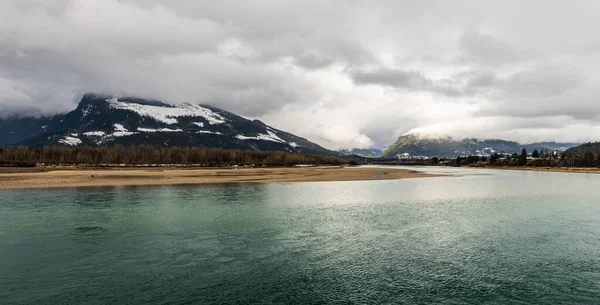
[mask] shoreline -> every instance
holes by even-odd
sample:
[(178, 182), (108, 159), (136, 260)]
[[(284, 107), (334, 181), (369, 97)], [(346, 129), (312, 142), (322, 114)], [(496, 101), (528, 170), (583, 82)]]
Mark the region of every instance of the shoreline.
[[(524, 167), (516, 166), (497, 166), (499, 167), (491, 166), (487, 166), (478, 168), (482, 168), (487, 169), (512, 170), (532, 171), (547, 172), (572, 173), (574, 173), (600, 174), (600, 168), (592, 167), (542, 167), (522, 166)], [(477, 168), (476, 166), (471, 168)]]
[(31, 168), (0, 168), (0, 189), (21, 189), (71, 187), (148, 185), (202, 184), (221, 183), (262, 183), (285, 182), (302, 182), (386, 180), (447, 176), (438, 174), (430, 174), (403, 169), (352, 167), (303, 167), (257, 168), (172, 168), (165, 167), (149, 168), (78, 168), (73, 166), (49, 168), (45, 167)]

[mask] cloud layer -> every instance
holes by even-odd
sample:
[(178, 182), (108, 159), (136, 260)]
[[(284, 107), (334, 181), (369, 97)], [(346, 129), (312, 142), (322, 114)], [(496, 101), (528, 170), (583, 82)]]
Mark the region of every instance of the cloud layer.
[(543, 5), (521, 1), (352, 1), (331, 0), (318, 2), (266, 0), (253, 1), (121, 0), (6, 0), (0, 2), (0, 116), (18, 112), (41, 114), (70, 110), (85, 92), (109, 93), (162, 99), (171, 103), (187, 102), (206, 103), (254, 118), (305, 137), (329, 148), (384, 147), (403, 134), (413, 132), (437, 136), (497, 137), (520, 141), (554, 140), (563, 141), (600, 140), (600, 77), (597, 71), (600, 63), (600, 36), (593, 32), (600, 24), (597, 15), (600, 5), (592, 1), (545, 1)]

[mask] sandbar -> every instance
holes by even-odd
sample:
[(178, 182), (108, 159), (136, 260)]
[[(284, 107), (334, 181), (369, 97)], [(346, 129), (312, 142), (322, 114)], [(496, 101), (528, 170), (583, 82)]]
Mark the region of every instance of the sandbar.
[(323, 167), (319, 168), (311, 167), (261, 168), (232, 167), (228, 168), (170, 168), (166, 167), (150, 168), (94, 168), (60, 167), (54, 168), (41, 167), (37, 168), (0, 168), (0, 189), (15, 188), (42, 188), (65, 187), (102, 186), (146, 185), (185, 184), (226, 183), (256, 183), (291, 182), (344, 181), (367, 180), (381, 180), (434, 177), (444, 175), (432, 174), (403, 169), (364, 167)]

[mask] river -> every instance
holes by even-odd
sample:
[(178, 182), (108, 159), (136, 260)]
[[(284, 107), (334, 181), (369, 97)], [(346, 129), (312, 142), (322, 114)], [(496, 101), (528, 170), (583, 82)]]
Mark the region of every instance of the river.
[(424, 171), (453, 174), (447, 177), (373, 181), (115, 187), (0, 190), (0, 303), (5, 304), (518, 304), (596, 304), (600, 298), (600, 175), (454, 168), (417, 168)]

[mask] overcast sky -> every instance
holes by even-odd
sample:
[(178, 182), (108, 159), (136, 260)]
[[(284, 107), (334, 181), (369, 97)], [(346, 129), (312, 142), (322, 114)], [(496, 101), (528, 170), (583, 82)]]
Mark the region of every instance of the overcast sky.
[(0, 0), (0, 115), (17, 112), (48, 113), (71, 110), (85, 91), (161, 99), (171, 103), (192, 102), (209, 104), (252, 118), (258, 118), (275, 127), (300, 135), (331, 149), (355, 147), (384, 147), (405, 133), (439, 136), (501, 138), (525, 142), (541, 140), (574, 141), (600, 141), (600, 1), (427, 1), (342, 1), (270, 0), (236, 1), (168, 0)]

